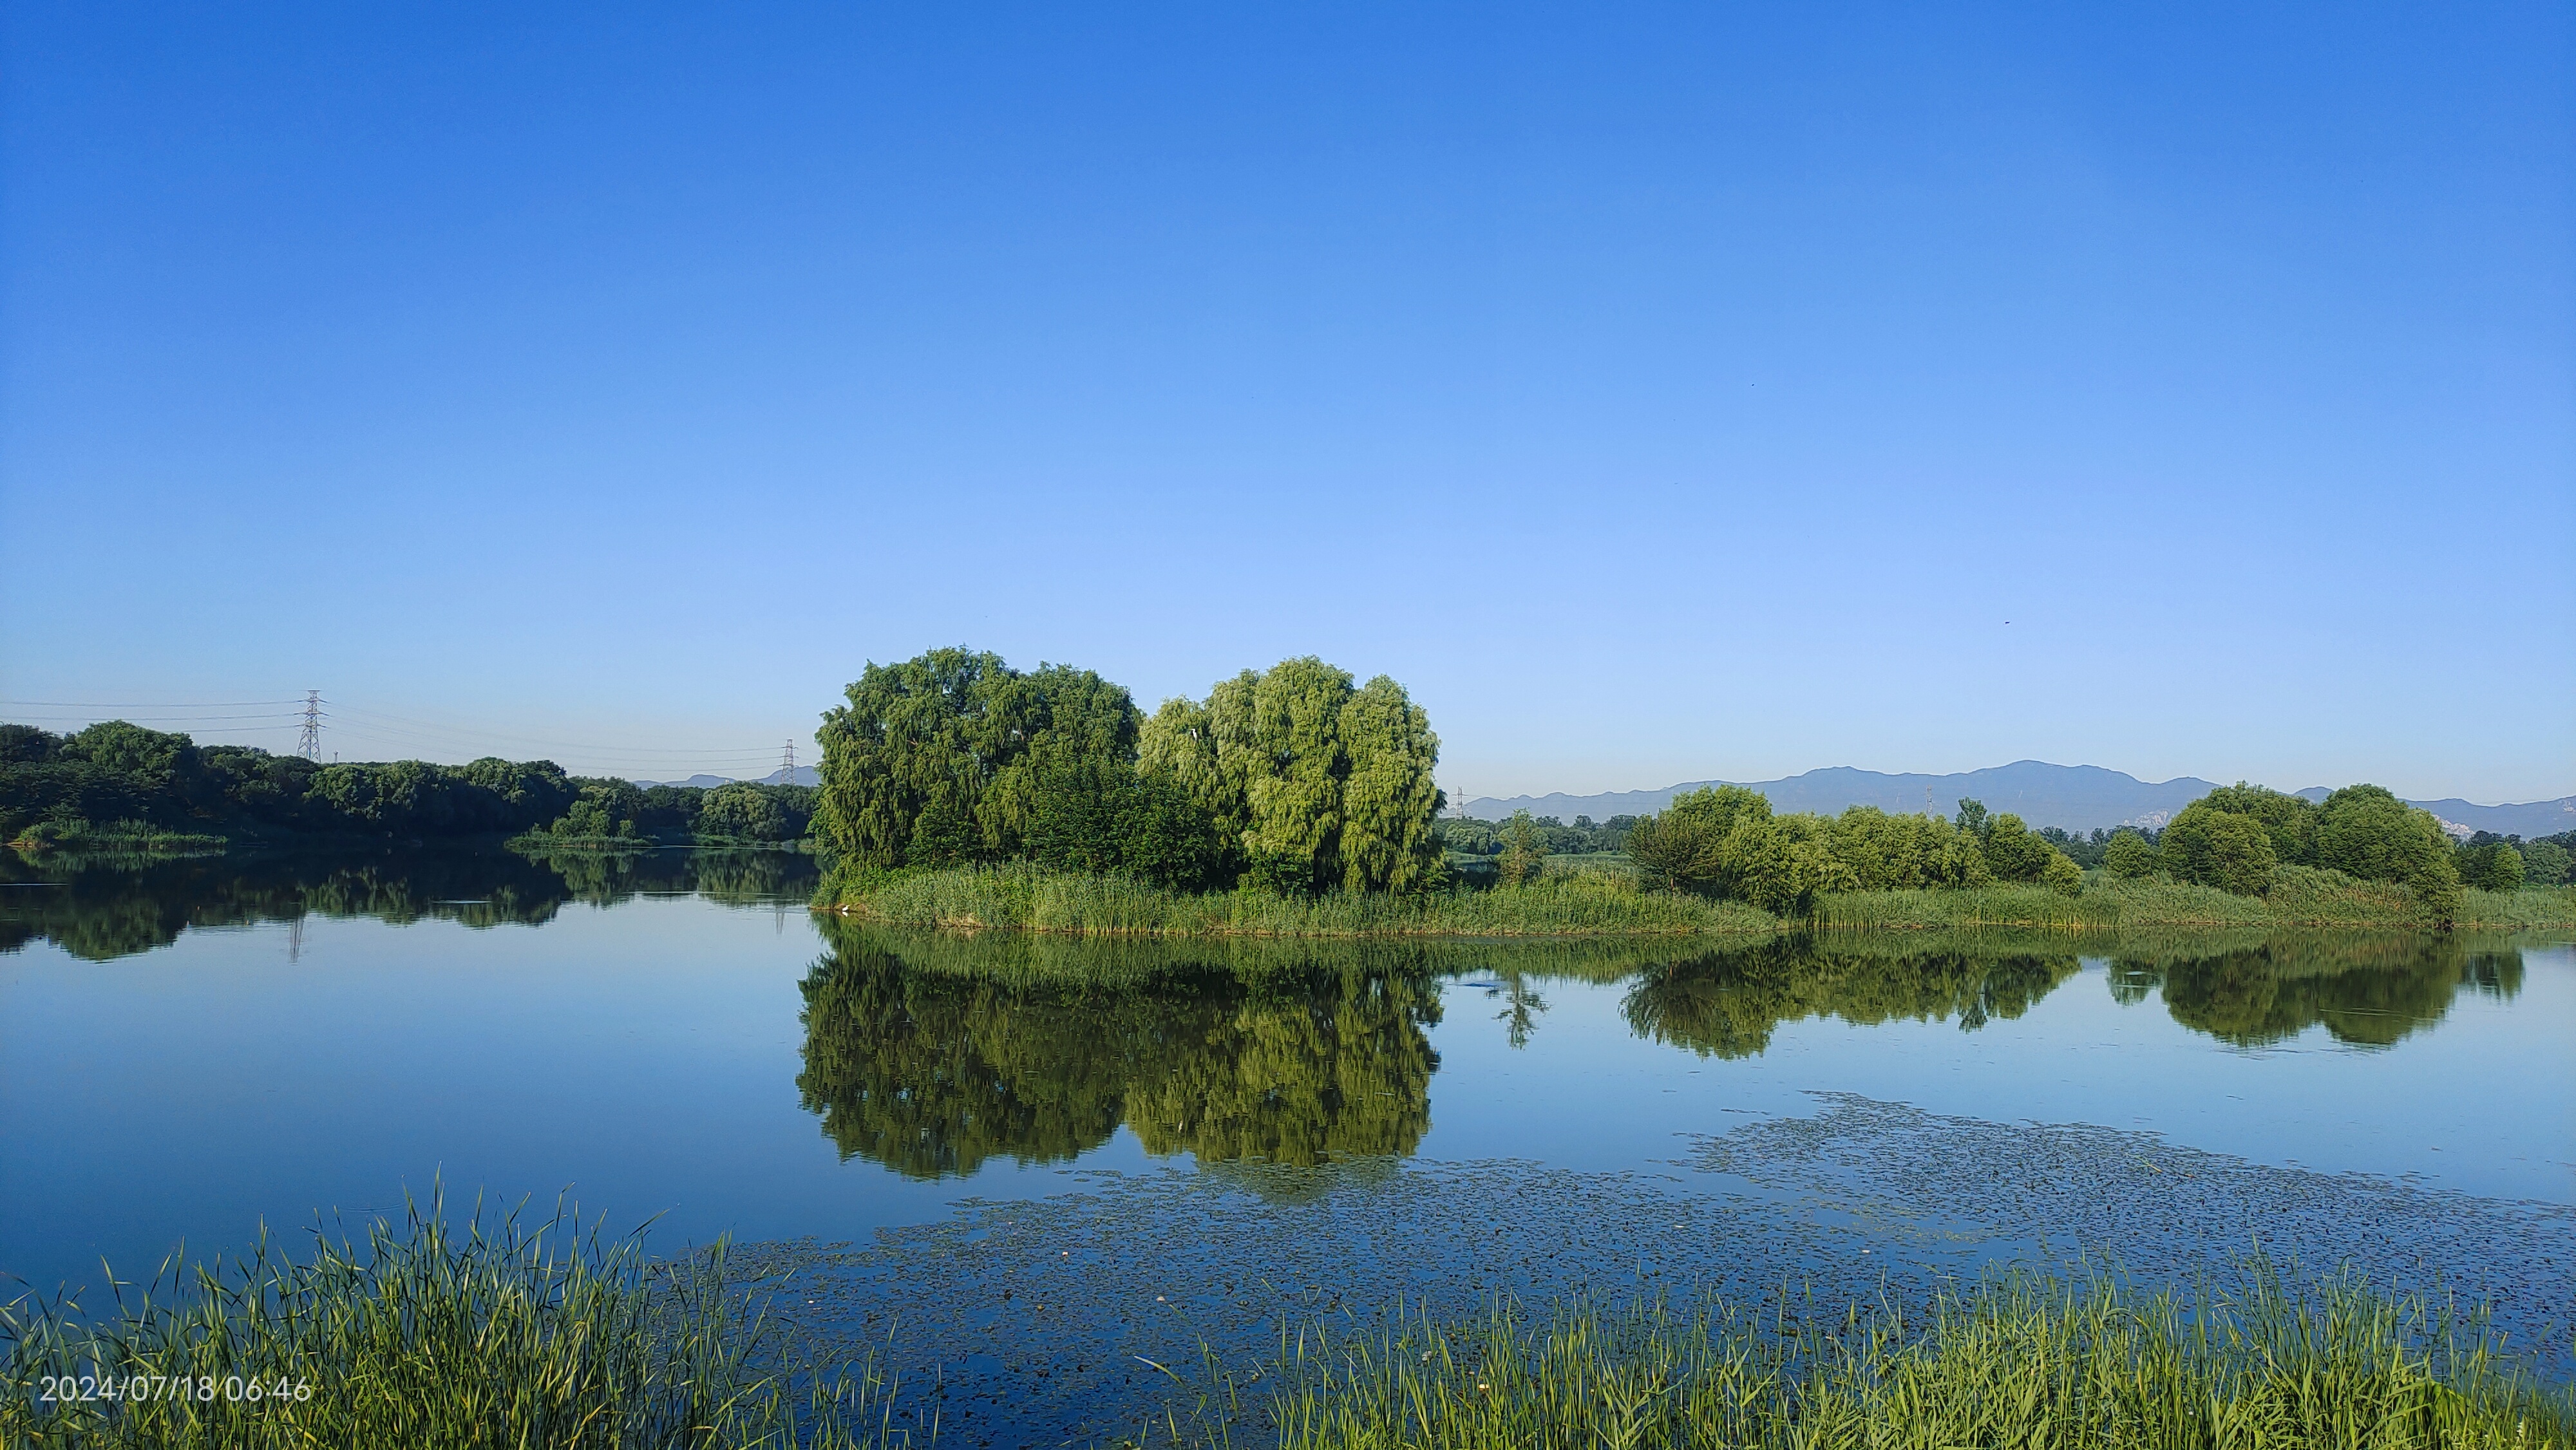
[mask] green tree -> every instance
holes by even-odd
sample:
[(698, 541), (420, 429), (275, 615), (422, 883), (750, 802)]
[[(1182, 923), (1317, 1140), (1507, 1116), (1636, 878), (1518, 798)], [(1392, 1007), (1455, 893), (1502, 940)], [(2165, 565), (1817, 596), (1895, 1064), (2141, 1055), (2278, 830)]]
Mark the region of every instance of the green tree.
[(2123, 829), (2115, 832), (2106, 847), (2103, 862), (2104, 869), (2115, 877), (2134, 879), (2149, 875), (2157, 869), (2157, 853), (2138, 832)]
[(2197, 803), (2228, 813), (2249, 817), (2261, 823), (2272, 842), (2274, 853), (2279, 862), (2300, 865), (2316, 865), (2317, 806), (2304, 799), (2240, 781), (2235, 786), (2215, 788)]
[(1286, 891), (1413, 889), (1437, 882), (1442, 862), (1434, 824), (1443, 799), (1434, 782), (1438, 745), (1425, 714), (1392, 679), (1380, 676), (1357, 688), (1350, 674), (1311, 656), (1220, 682), (1205, 702), (1166, 701), (1139, 731), (1138, 768), (1149, 778), (1169, 781), (1211, 818), (1239, 855), (1248, 883)]
[(1503, 886), (1516, 887), (1533, 880), (1540, 872), (1546, 853), (1540, 830), (1527, 810), (1515, 811), (1501, 833), (1503, 848), (1496, 859), (1497, 878)]
[(2461, 885), (2447, 838), (2438, 820), (2426, 811), (2406, 805), (2383, 787), (2364, 784), (2338, 789), (2320, 806), (2317, 835), (2317, 864), (2363, 880), (2401, 883), (2408, 887), (2431, 920), (2447, 924), (2459, 909)]
[(2162, 865), (2176, 880), (2214, 887), (2241, 895), (2258, 895), (2268, 889), (2276, 858), (2270, 833), (2253, 817), (2214, 809), (2197, 800), (2175, 817), (2164, 831), (2161, 850)]
[(700, 836), (741, 840), (774, 842), (789, 839), (793, 833), (788, 815), (778, 802), (758, 786), (737, 782), (708, 791), (700, 800), (694, 828)]
[(1759, 793), (1740, 786), (1722, 784), (1677, 796), (1663, 812), (1637, 822), (1630, 830), (1625, 847), (1645, 884), (1651, 887), (1725, 896), (1733, 885), (1734, 867), (1726, 842), (1740, 823), (1769, 821), (1772, 811), (1769, 801)]
[(1720, 847), (1727, 893), (1775, 914), (1804, 916), (1813, 912), (1816, 897), (1824, 892), (1857, 889), (1858, 874), (1835, 853), (1825, 820), (1809, 813), (1786, 816), (1739, 817)]
[(1979, 801), (1973, 798), (1962, 798), (1957, 803), (1956, 825), (1961, 830), (1983, 842), (1990, 828), (1990, 822), (1987, 808)]
[(1350, 767), (1343, 785), (1342, 885), (1351, 890), (1416, 890), (1433, 884), (1442, 875), (1443, 855), (1434, 825), (1445, 799), (1434, 780), (1439, 741), (1429, 728), (1427, 715), (1393, 679), (1380, 674), (1344, 702), (1339, 724)]
[(2458, 851), (2455, 866), (2464, 885), (2492, 891), (2509, 891), (2519, 889), (2527, 879), (2526, 864), (2521, 853), (2505, 842), (2490, 841)]
[(943, 648), (895, 665), (871, 665), (846, 692), (847, 703), (826, 713), (819, 735), (824, 753), (816, 816), (835, 851), (860, 865), (942, 864), (1018, 854), (1039, 805), (1041, 777), (1083, 760), (1123, 766), (1132, 763), (1138, 721), (1131, 697), (1091, 672), (1052, 665), (1023, 676), (989, 653)]
[(2569, 875), (2570, 857), (2566, 849), (2555, 841), (2544, 839), (2527, 843), (2521, 852), (2526, 884), (2552, 887), (2564, 883)]

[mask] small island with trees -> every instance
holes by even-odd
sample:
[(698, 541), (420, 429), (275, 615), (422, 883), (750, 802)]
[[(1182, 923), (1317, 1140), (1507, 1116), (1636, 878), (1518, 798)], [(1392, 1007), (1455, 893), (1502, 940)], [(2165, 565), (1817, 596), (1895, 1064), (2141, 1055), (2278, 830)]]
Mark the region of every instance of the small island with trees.
[(1568, 826), (1522, 814), (1500, 824), (1444, 819), (1436, 734), (1403, 687), (1303, 656), (1217, 682), (1204, 699), (1174, 698), (1147, 715), (1125, 689), (1071, 665), (1019, 672), (991, 653), (949, 648), (867, 670), (826, 718), (814, 830), (831, 861), (817, 906), (906, 925), (1124, 933), (1299, 935), (1756, 932), (1800, 924), (1866, 926), (2523, 926), (2576, 922), (2566, 841), (2451, 843), (2434, 817), (2375, 785), (2346, 786), (2321, 804), (2244, 784), (2211, 792), (2158, 832), (2124, 829), (2080, 838), (1963, 800), (1952, 817), (1855, 807), (1835, 816), (1777, 813), (1759, 792), (1727, 785), (1686, 794), (1655, 815)]

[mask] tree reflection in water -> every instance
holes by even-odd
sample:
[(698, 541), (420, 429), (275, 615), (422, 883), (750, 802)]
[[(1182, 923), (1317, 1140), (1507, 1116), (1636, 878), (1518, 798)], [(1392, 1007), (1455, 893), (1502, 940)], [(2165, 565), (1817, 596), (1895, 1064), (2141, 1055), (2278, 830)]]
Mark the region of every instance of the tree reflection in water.
[(562, 852), (531, 855), (500, 849), (379, 847), (243, 856), (40, 858), (34, 861), (0, 849), (0, 928), (0, 953), (46, 939), (82, 960), (106, 961), (168, 946), (188, 929), (298, 921), (308, 915), (373, 918), (397, 926), (434, 918), (477, 928), (546, 923), (568, 901), (608, 906), (646, 893), (691, 893), (734, 904), (786, 899), (802, 902), (819, 878), (812, 856), (782, 851), (655, 850), (612, 854)]
[(1898, 1020), (1956, 1020), (1962, 1029), (1974, 1031), (1993, 1018), (2015, 1018), (2080, 969), (2076, 954), (1943, 951), (1896, 953), (1804, 937), (1781, 937), (1731, 951), (1706, 953), (1640, 972), (1622, 1005), (1627, 1021), (1638, 1035), (1719, 1058), (1742, 1058), (1763, 1053), (1780, 1023), (1829, 1016), (1863, 1026)]
[(2462, 991), (2501, 1000), (2519, 995), (2525, 970), (2520, 950), (2452, 935), (2394, 934), (2355, 937), (2312, 934), (2284, 934), (2217, 952), (2181, 949), (2158, 953), (2124, 953), (2112, 965), (2113, 990), (2123, 1002), (2136, 1002), (2157, 990), (2175, 1021), (2234, 1045), (2251, 1048), (2277, 1044), (2321, 1024), (2335, 1040), (2349, 1046), (2382, 1049), (2441, 1020)]
[(1344, 1156), (1409, 1154), (1429, 1127), (1428, 1082), (1438, 1063), (1425, 1030), (1440, 1018), (1438, 983), (1419, 952), (1324, 949), (1248, 960), (1220, 945), (1186, 947), (898, 936), (826, 918), (831, 949), (805, 978), (803, 1101), (845, 1157), (866, 1156), (917, 1178), (971, 1174), (996, 1155), (1026, 1163), (1071, 1160), (1128, 1126), (1149, 1153), (1308, 1166)]

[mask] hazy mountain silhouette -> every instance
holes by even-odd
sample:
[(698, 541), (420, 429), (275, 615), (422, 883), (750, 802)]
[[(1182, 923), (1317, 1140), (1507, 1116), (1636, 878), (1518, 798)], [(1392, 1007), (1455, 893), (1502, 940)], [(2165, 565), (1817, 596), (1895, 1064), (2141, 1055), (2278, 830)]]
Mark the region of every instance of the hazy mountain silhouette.
[[(799, 766), (791, 773), (781, 769), (757, 778), (758, 783), (775, 785), (783, 783), (804, 786), (816, 786), (820, 784), (819, 771), (813, 766)], [(701, 773), (692, 775), (684, 780), (662, 781), (635, 779), (630, 783), (648, 789), (660, 785), (681, 786), (708, 789), (734, 783), (736, 779)]]
[[(2028, 824), (2080, 831), (2130, 824), (2157, 826), (2216, 785), (2193, 776), (2148, 783), (2122, 772), (2095, 766), (2064, 766), (2026, 759), (2003, 766), (1953, 774), (1885, 773), (1836, 766), (1773, 781), (1736, 782), (1763, 793), (1778, 811), (1836, 813), (1854, 805), (1872, 805), (1893, 813), (1922, 813), (1928, 807), (1946, 816), (1961, 797), (1977, 798), (1992, 811), (2018, 813)], [(1677, 795), (1726, 781), (1689, 781), (1660, 789), (1579, 796), (1562, 794), (1470, 799), (1465, 812), (1478, 819), (1501, 820), (1522, 809), (1569, 823), (1580, 814), (1601, 822), (1615, 815), (1642, 815), (1663, 809)], [(2483, 806), (2456, 799), (2418, 802), (2461, 835), (2480, 829), (2532, 837), (2576, 828), (2576, 796), (2547, 802)], [(2321, 800), (2328, 788), (2314, 787), (2296, 793)]]

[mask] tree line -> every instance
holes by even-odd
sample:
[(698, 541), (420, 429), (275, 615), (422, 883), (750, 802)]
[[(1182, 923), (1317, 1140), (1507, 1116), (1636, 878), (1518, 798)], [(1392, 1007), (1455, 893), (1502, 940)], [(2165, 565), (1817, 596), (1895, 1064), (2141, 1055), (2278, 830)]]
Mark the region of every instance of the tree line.
[(1628, 830), (1625, 847), (1645, 884), (1740, 900), (1777, 914), (1805, 915), (1824, 892), (1984, 886), (2000, 882), (2030, 882), (2073, 895), (2083, 887), (2083, 869), (2011, 813), (1991, 814), (1974, 799), (1962, 799), (1955, 820), (1935, 815), (1893, 815), (1871, 806), (1852, 806), (1836, 817), (1813, 813), (1775, 814), (1767, 797), (1744, 786), (1724, 785), (1689, 792)]
[(317, 835), (428, 839), (540, 833), (556, 839), (650, 839), (668, 834), (774, 844), (799, 839), (813, 814), (813, 788), (737, 783), (717, 788), (639, 787), (618, 779), (571, 776), (553, 762), (486, 758), (455, 766), (412, 760), (378, 763), (323, 763), (246, 746), (195, 744), (190, 736), (110, 720), (64, 736), (21, 724), (0, 724), (0, 840), (45, 845), (191, 834), (287, 839)]
[(1447, 881), (1434, 824), (1443, 799), (1433, 780), (1439, 744), (1422, 709), (1386, 675), (1365, 682), (1310, 655), (1218, 682), (1205, 699), (1173, 698), (1146, 716), (1127, 689), (1069, 664), (1017, 671), (994, 654), (953, 647), (866, 669), (824, 719), (817, 829), (846, 868), (867, 872), (1024, 859), (1069, 870), (1126, 873), (1180, 891), (1242, 885), (1287, 892), (1418, 890)]
[(2508, 891), (2529, 884), (2556, 885), (2567, 877), (2567, 849), (2554, 839), (2530, 845), (2538, 870), (2512, 842), (2483, 834), (2456, 846), (2437, 818), (2377, 785), (2358, 784), (2335, 791), (2320, 802), (2240, 782), (2195, 800), (2170, 821), (2153, 844), (2138, 834), (2123, 832), (2109, 844), (2103, 866), (2114, 875), (2131, 878), (2157, 875), (2246, 895), (2266, 894), (2282, 866), (2334, 871), (2357, 880), (2404, 885), (2435, 918), (2447, 920), (2459, 909), (2463, 887)]

